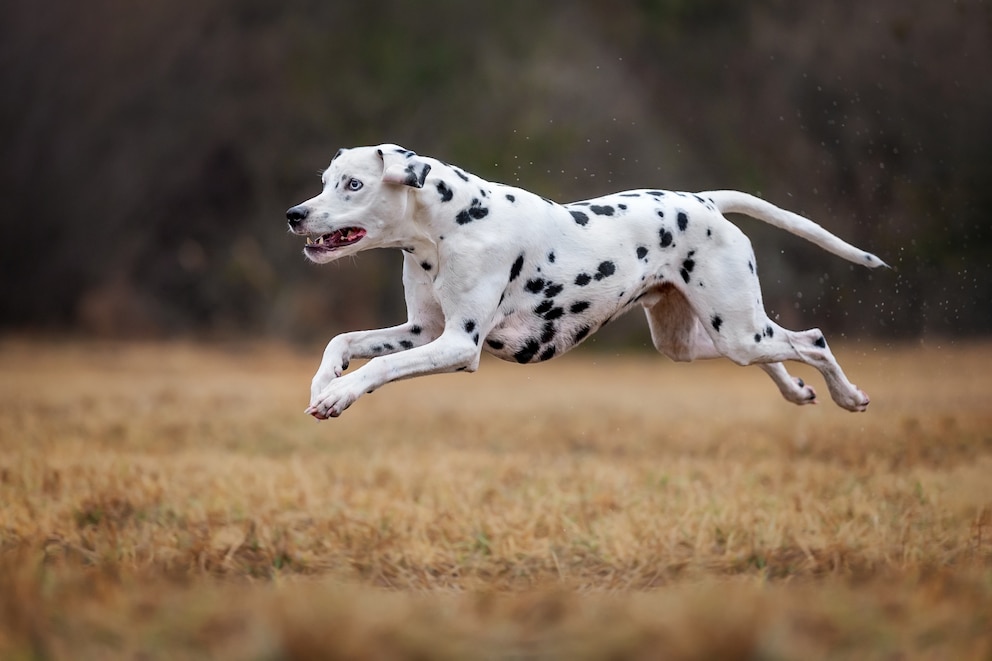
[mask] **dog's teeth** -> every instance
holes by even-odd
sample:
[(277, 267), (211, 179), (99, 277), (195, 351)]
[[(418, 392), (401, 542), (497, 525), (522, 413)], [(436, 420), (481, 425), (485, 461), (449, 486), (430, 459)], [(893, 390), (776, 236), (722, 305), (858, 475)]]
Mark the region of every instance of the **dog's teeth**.
[(316, 241), (317, 244), (320, 245), (324, 243), (324, 237), (322, 234)]
[(313, 243), (312, 237), (308, 236), (306, 238), (306, 244), (308, 245), (312, 245)]

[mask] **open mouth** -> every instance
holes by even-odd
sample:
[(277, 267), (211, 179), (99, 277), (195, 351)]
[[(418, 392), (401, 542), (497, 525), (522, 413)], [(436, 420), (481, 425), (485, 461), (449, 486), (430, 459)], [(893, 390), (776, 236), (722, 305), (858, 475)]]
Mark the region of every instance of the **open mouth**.
[(330, 233), (315, 236), (310, 234), (306, 238), (306, 250), (317, 252), (331, 251), (359, 242), (366, 234), (366, 230), (355, 227), (346, 227)]

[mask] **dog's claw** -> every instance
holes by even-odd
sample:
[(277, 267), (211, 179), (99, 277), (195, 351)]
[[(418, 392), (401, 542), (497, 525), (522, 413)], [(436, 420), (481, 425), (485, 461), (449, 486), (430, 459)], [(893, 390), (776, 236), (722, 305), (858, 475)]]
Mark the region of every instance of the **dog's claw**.
[(321, 413), (317, 407), (313, 406), (308, 406), (304, 412), (309, 415), (313, 417), (317, 422), (327, 419), (327, 416)]

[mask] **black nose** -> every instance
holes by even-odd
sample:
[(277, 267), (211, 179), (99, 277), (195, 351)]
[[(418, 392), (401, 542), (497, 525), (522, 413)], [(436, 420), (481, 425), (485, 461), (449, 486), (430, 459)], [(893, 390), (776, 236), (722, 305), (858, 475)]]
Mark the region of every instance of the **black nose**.
[(307, 218), (309, 211), (307, 207), (300, 205), (288, 209), (286, 214), (290, 227), (296, 227), (300, 223)]

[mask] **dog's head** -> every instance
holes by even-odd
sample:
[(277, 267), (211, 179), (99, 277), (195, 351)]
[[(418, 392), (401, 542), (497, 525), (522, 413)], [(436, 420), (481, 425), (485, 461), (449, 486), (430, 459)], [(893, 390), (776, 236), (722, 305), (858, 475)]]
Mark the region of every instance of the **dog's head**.
[(323, 189), (319, 195), (289, 209), (287, 215), (290, 232), (307, 238), (304, 255), (316, 263), (327, 263), (345, 255), (376, 247), (402, 247), (403, 232), (396, 232), (395, 224), (405, 217), (409, 190), (422, 188), (431, 166), (413, 152), (391, 144), (339, 150), (321, 177)]

